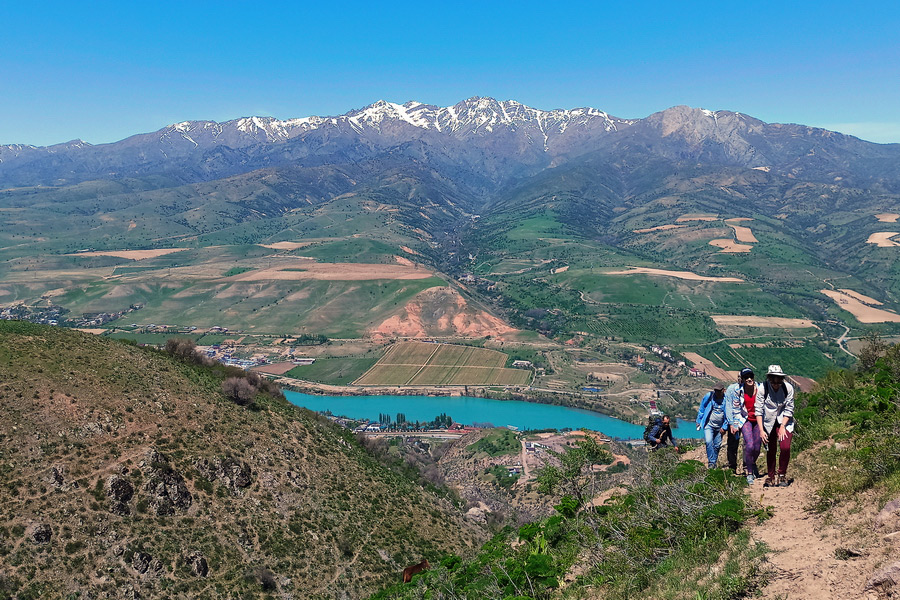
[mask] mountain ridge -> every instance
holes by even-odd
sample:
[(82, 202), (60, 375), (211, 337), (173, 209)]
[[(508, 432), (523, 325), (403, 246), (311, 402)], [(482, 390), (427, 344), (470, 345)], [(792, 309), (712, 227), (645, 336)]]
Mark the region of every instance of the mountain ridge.
[[(621, 119), (591, 107), (542, 111), (515, 101), (476, 96), (444, 108), (414, 101), (398, 104), (382, 100), (337, 116), (313, 116), (282, 120), (271, 117), (250, 116), (226, 121), (187, 121), (171, 124), (154, 132), (140, 133), (110, 144), (91, 145), (79, 140), (43, 147), (15, 144), (0, 146), (0, 186), (62, 185), (95, 179), (117, 179), (175, 172), (186, 183), (214, 179), (261, 168), (296, 163), (307, 165), (360, 160), (417, 141), (449, 153), (472, 170), (485, 169), (498, 184), (598, 150), (615, 156), (639, 148), (676, 160), (693, 160), (753, 168), (768, 168), (797, 177), (797, 168), (820, 179), (849, 176), (851, 170), (864, 171), (873, 184), (897, 185), (896, 167), (900, 162), (900, 145), (881, 145), (823, 129), (791, 124), (767, 123), (742, 113), (676, 106), (639, 119)], [(828, 168), (811, 166), (823, 162)]]

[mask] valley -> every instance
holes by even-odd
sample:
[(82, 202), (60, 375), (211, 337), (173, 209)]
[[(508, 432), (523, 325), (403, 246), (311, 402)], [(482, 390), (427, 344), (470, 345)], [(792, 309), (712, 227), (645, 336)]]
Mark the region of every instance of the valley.
[[(617, 119), (594, 109), (542, 112), (511, 101), (471, 98), (448, 108), (380, 103), (330, 119), (189, 122), (113, 144), (61, 148), (72, 164), (64, 173), (46, 148), (3, 147), (0, 176), (0, 315), (102, 331), (106, 335), (161, 345), (170, 334), (188, 335), (205, 347), (238, 340), (240, 360), (287, 361), (283, 339), (319, 335), (329, 342), (303, 348), (299, 355), (318, 358), (307, 374), (273, 373), (313, 384), (398, 386), (417, 383), (415, 373), (389, 375), (375, 364), (397, 341), (426, 340), (481, 346), (533, 364), (532, 379), (441, 375), (420, 364), (420, 382), (429, 385), (480, 385), (487, 391), (577, 402), (637, 419), (631, 402), (648, 403), (652, 394), (673, 409), (694, 393), (657, 394), (656, 390), (703, 390), (710, 379), (692, 376), (691, 369), (728, 378), (743, 366), (778, 364), (800, 378), (820, 379), (832, 368), (852, 365), (853, 357), (837, 341), (900, 334), (900, 262), (887, 229), (900, 203), (896, 149), (813, 128), (770, 124), (736, 113), (676, 107), (636, 121)], [(584, 364), (608, 364), (636, 371), (621, 388)], [(118, 152), (127, 145), (146, 149), (143, 155)], [(96, 169), (99, 160), (116, 166), (114, 173)]]

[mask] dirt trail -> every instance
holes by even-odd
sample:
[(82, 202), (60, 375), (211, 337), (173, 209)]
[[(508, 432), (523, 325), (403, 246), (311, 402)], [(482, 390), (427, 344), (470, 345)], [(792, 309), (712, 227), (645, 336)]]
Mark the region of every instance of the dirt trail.
[(764, 506), (773, 506), (773, 517), (751, 528), (753, 538), (766, 543), (773, 552), (768, 556), (773, 578), (762, 590), (762, 598), (786, 598), (790, 600), (838, 600), (875, 599), (878, 595), (870, 595), (863, 590), (873, 568), (871, 555), (845, 560), (838, 559), (834, 551), (840, 548), (855, 548), (845, 534), (818, 514), (804, 510), (810, 503), (812, 490), (806, 482), (798, 479), (788, 488), (764, 488), (761, 481), (757, 481), (748, 492)]
[[(882, 600), (876, 592), (865, 590), (866, 583), (875, 572), (898, 559), (900, 553), (883, 540), (882, 535), (872, 531), (871, 519), (875, 511), (872, 505), (866, 510), (839, 510), (830, 519), (809, 510), (814, 496), (814, 487), (803, 478), (796, 478), (789, 487), (763, 487), (763, 479), (759, 479), (746, 489), (748, 496), (758, 505), (771, 508), (773, 516), (763, 522), (749, 525), (752, 539), (766, 543), (771, 550), (766, 561), (771, 578), (759, 592), (759, 597), (785, 600)], [(685, 454), (683, 458), (705, 461), (705, 451), (702, 445)], [(861, 555), (842, 560), (835, 554), (838, 549), (859, 551)], [(764, 469), (765, 450), (758, 464)]]

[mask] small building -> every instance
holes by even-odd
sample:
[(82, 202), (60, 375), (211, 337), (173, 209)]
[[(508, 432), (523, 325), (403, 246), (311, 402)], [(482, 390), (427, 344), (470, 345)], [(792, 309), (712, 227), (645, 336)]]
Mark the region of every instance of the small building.
[(532, 367), (532, 362), (527, 360), (515, 360), (512, 364), (513, 367), (528, 368)]
[(316, 358), (298, 357), (293, 358), (293, 364), (302, 366), (306, 366), (311, 365), (315, 362)]

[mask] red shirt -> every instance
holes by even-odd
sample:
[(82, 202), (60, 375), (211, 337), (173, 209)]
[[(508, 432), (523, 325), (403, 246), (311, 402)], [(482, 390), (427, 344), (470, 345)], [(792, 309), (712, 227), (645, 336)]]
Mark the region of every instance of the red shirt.
[(753, 395), (748, 395), (745, 390), (743, 393), (744, 397), (744, 402), (747, 412), (747, 414), (751, 416), (755, 415), (755, 398), (758, 390), (754, 384)]

